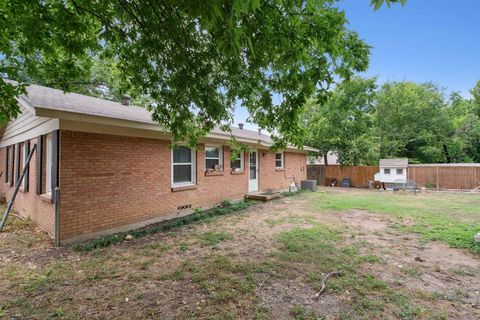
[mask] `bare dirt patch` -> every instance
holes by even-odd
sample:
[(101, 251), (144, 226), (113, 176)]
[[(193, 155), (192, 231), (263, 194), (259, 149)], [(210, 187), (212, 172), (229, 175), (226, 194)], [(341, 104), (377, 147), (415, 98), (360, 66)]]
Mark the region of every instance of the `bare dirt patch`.
[[(381, 257), (383, 263), (369, 265), (367, 269), (380, 279), (405, 288), (413, 294), (423, 296), (436, 301), (431, 303), (446, 304), (450, 312), (459, 318), (474, 319), (480, 316), (480, 258), (466, 251), (452, 248), (441, 242), (432, 242), (422, 243), (417, 235), (406, 233), (391, 227), (395, 221), (392, 217), (363, 210), (350, 210), (346, 212), (329, 213), (329, 215), (336, 217), (349, 227), (356, 240), (365, 241), (366, 246), (363, 251)], [(410, 221), (402, 221), (408, 225)]]
[[(437, 318), (480, 319), (479, 301), (480, 279), (479, 258), (465, 250), (453, 249), (440, 242), (422, 242), (417, 235), (408, 233), (398, 228), (398, 223), (408, 225), (410, 221), (357, 209), (335, 211), (315, 209), (311, 197), (302, 195), (277, 200), (252, 207), (238, 214), (216, 218), (204, 223), (192, 225), (99, 249), (89, 253), (77, 253), (68, 248), (52, 249), (48, 237), (31, 227), (16, 229), (0, 235), (0, 312), (7, 317), (43, 319), (59, 314), (64, 317), (101, 319), (108, 318), (127, 319), (164, 318), (169, 319), (210, 318), (265, 319), (314, 318)], [(296, 229), (303, 230), (327, 226), (339, 234), (338, 251), (354, 248), (359, 250), (341, 254), (364, 259), (356, 272), (376, 277), (364, 282), (373, 287), (359, 288), (366, 292), (389, 291), (374, 279), (384, 281), (395, 291), (405, 292), (415, 304), (423, 307), (425, 311), (410, 310), (408, 305), (398, 312), (398, 303), (388, 301), (379, 307), (375, 299), (356, 301), (347, 281), (348, 275), (333, 279), (318, 301), (314, 300), (321, 277), (323, 258), (327, 264), (328, 255), (318, 259), (314, 268), (308, 262), (290, 263), (277, 257), (282, 249), (278, 241), (279, 235)], [(31, 244), (15, 241), (17, 234), (33, 238)], [(213, 235), (214, 241), (204, 241)], [(342, 194), (348, 195), (348, 191), (341, 189)]]

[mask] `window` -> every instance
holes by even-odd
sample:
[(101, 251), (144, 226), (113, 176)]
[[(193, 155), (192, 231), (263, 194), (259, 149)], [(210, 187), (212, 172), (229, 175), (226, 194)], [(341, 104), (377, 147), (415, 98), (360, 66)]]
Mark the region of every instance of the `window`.
[(8, 183), (9, 181), (9, 153), (10, 149), (7, 145), (6, 149), (5, 162), (5, 182)]
[(206, 146), (205, 149), (205, 169), (208, 170), (223, 171), (223, 150), (222, 146)]
[(390, 169), (384, 169), (384, 174), (390, 174)]
[(232, 157), (230, 163), (231, 167), (233, 171), (243, 171), (243, 152), (237, 152), (233, 153), (232, 151)]
[(396, 174), (399, 175), (403, 175), (403, 169), (396, 169)]
[(53, 158), (52, 137), (51, 133), (50, 134), (46, 136), (46, 176), (45, 185), (46, 187), (45, 192), (47, 193), (51, 193), (52, 191), (52, 171), (53, 161), (52, 163)]
[(180, 146), (173, 149), (172, 152), (172, 184), (174, 185), (195, 184), (195, 152), (194, 150), (184, 146)]
[(275, 167), (278, 168), (283, 169), (284, 167), (284, 154), (282, 153), (276, 153), (275, 156)]
[[(28, 149), (28, 144), (27, 142), (23, 142), (23, 147), (22, 166), (22, 171), (25, 167), (26, 163), (26, 158), (27, 160), (29, 150)], [(27, 176), (25, 175), (24, 179), (22, 179), (21, 183), (21, 187), (24, 187), (25, 185), (25, 180)]]
[[(10, 171), (9, 184), (11, 188), (14, 184), (15, 174), (15, 155), (16, 153), (15, 144), (10, 146), (10, 153), (11, 153), (9, 162), (10, 162)], [(11, 159), (11, 163), (10, 161)]]

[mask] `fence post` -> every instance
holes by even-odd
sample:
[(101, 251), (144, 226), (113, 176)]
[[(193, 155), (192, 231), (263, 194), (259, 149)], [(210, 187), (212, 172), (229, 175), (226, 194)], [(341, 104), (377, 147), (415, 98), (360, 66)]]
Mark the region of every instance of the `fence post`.
[(474, 167), (474, 184), (473, 188), (475, 189), (476, 188), (478, 184), (477, 179), (477, 172), (478, 168)]

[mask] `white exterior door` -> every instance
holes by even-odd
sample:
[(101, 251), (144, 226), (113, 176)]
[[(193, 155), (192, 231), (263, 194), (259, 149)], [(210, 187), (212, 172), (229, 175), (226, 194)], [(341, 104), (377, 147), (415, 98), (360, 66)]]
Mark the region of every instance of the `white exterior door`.
[(257, 150), (250, 150), (249, 153), (249, 180), (248, 191), (250, 192), (254, 192), (258, 191), (258, 154)]

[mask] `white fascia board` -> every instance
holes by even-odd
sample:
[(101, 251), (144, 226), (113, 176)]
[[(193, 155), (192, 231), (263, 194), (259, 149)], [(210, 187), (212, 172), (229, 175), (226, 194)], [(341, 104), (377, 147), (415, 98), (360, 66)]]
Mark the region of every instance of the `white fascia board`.
[[(95, 115), (86, 114), (60, 110), (54, 110), (40, 106), (35, 108), (35, 115), (43, 117), (48, 117), (63, 120), (101, 124), (113, 126), (134, 128), (146, 130), (161, 131), (159, 132), (169, 133), (161, 126), (153, 122), (145, 122), (128, 120)], [(253, 145), (257, 147), (270, 148), (272, 144), (260, 139), (254, 139), (243, 137), (236, 137), (236, 140), (242, 143)], [(232, 136), (228, 133), (209, 133), (204, 137), (207, 138), (216, 139), (224, 141), (230, 141)], [(306, 147), (302, 150), (290, 145), (285, 150), (291, 152), (298, 152), (303, 153), (307, 151), (318, 151), (317, 149)]]

